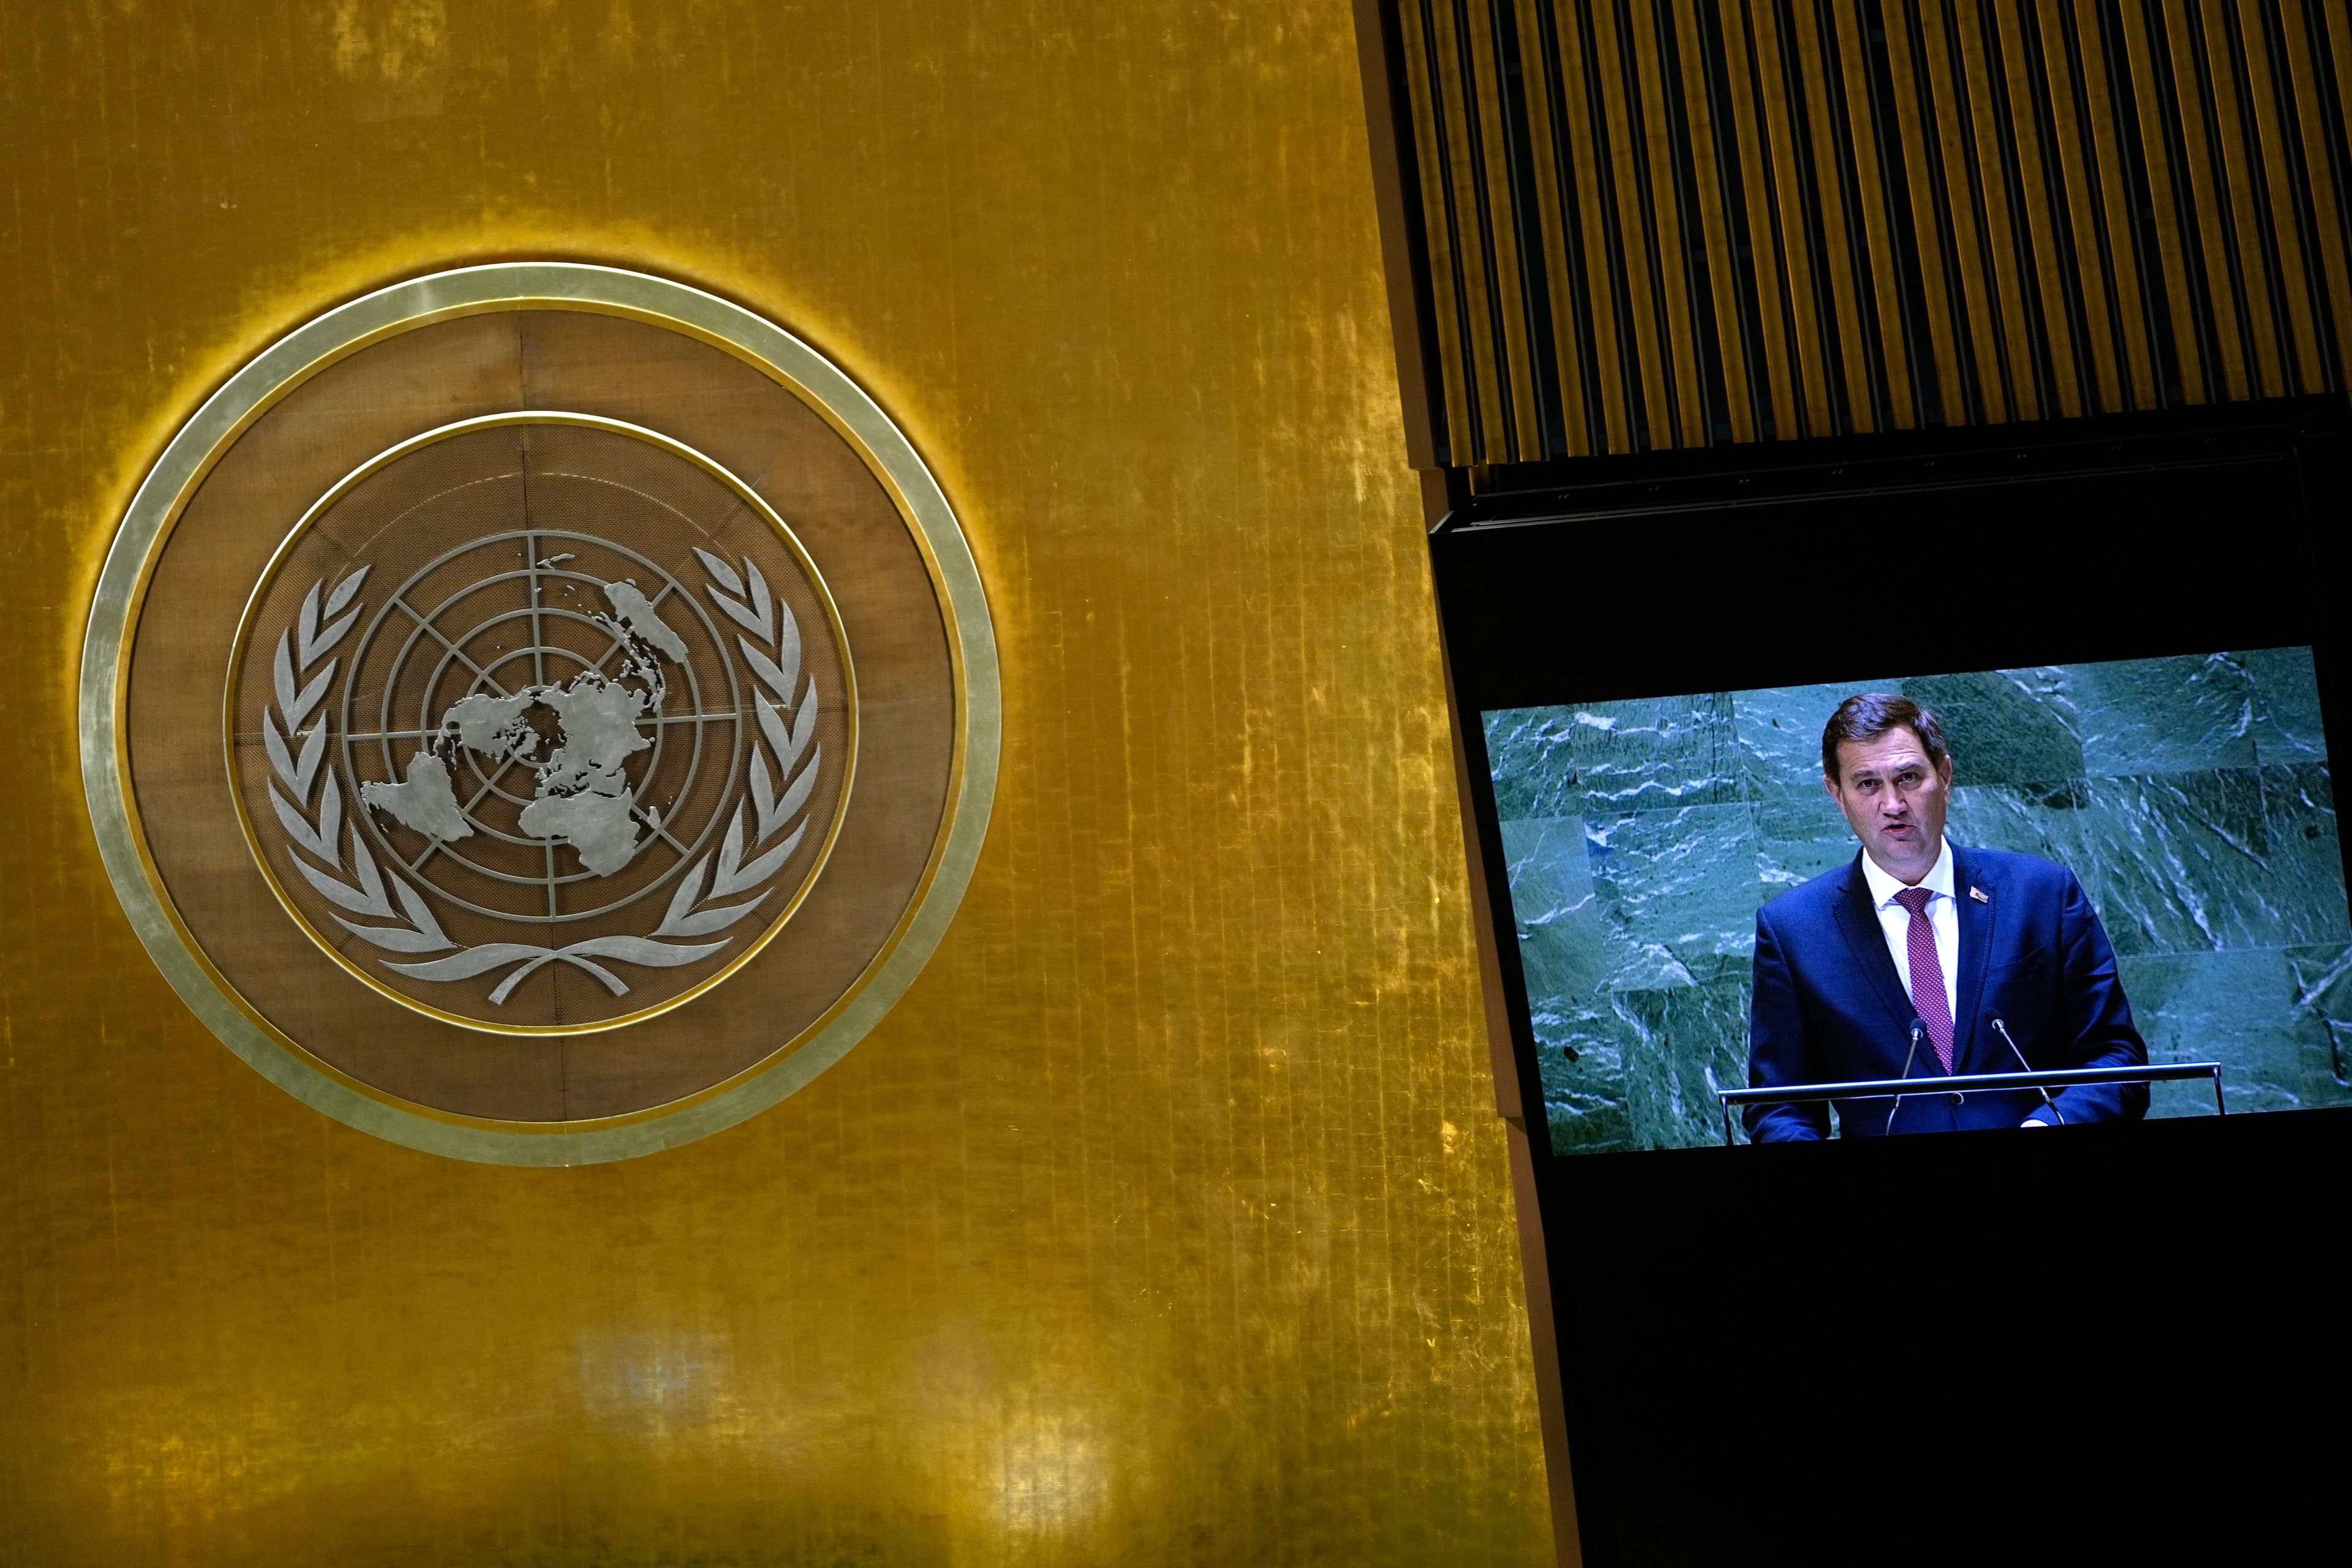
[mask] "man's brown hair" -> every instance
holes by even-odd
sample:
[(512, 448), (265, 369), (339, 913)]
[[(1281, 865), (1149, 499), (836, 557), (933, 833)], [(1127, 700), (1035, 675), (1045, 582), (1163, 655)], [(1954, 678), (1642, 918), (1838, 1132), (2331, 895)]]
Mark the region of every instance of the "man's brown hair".
[(1836, 749), (1845, 742), (1871, 742), (1896, 729), (1908, 728), (1918, 737), (1931, 763), (1940, 768), (1948, 754), (1940, 725), (1934, 712), (1898, 694), (1865, 693), (1849, 697), (1833, 712), (1823, 731), (1822, 750), (1824, 776), (1843, 785)]

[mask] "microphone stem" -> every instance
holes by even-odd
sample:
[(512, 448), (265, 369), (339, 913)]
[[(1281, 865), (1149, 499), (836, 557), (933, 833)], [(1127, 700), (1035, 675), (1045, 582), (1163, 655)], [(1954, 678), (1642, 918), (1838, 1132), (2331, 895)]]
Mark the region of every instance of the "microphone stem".
[[(1909, 1050), (1900, 1077), (1906, 1081), (1916, 1058), (1924, 1028), (1923, 1021), (1915, 1019), (1911, 1027)], [(1898, 1114), (1905, 1094), (1898, 1093), (1895, 1097), (1885, 1126), (1882, 1131), (1882, 1136), (1890, 1135), (1893, 1122)]]
[[(1997, 1017), (1992, 1022), (1994, 1028), (2001, 1037), (2023, 1068), (2029, 1073), (2034, 1070), (2031, 1063), (2017, 1046), (2002, 1018)], [(2047, 1087), (2036, 1085), (2037, 1089), (2046, 1106), (2058, 1120), (2058, 1125), (2062, 1127), (2066, 1125), (2063, 1113), (2058, 1109)]]

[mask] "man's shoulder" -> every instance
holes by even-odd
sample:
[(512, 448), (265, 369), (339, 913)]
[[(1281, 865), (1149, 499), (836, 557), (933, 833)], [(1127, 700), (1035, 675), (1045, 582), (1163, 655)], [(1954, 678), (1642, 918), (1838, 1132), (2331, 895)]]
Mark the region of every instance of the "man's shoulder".
[[(2021, 894), (2061, 893), (2074, 879), (2071, 869), (2059, 863), (2036, 855), (1977, 847), (1955, 847), (1955, 877), (2003, 886)], [(1960, 896), (1967, 897), (1968, 888), (1964, 885), (1955, 889)]]
[(1765, 901), (1759, 913), (1776, 924), (1831, 918), (1841, 900), (1850, 896), (1849, 879), (1858, 874), (1856, 861), (1850, 860), (1786, 890)]

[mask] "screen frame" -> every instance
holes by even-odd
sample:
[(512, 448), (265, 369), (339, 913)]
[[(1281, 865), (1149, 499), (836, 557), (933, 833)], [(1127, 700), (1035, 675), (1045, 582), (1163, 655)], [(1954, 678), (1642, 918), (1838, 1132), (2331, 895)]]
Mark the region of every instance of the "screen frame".
[[(1892, 662), (1882, 651), (1853, 649), (1839, 616), (1826, 613), (1773, 631), (1769, 650), (1744, 640), (1732, 612), (1755, 585), (1823, 581), (1826, 603), (1868, 602), (1874, 586), (1853, 565), (1856, 546), (1958, 512), (1990, 515), (1984, 536), (1969, 542), (1985, 567), (1927, 567), (1935, 601), (1951, 605), (1956, 633), (1905, 671), (1923, 675), (2286, 646), (2311, 647), (2331, 756), (2352, 745), (2345, 648), (2322, 600), (2322, 584), (2346, 581), (2349, 417), (2342, 399), (2316, 396), (1988, 430), (1932, 431), (1575, 464), (1520, 465), (1474, 482), (1430, 540), (1455, 730), (1489, 1015), (1508, 1030), (1495, 1045), (1499, 1100), (1540, 1162), (1552, 1153), (1483, 720), (1500, 710), (1833, 682)], [(2256, 552), (2227, 572), (2178, 545), (2176, 529), (2200, 507), (2226, 500), (2290, 508), (2285, 553), (2305, 567), (2297, 584), (2268, 583)], [(1683, 620), (1733, 628), (1722, 637), (1661, 632), (1656, 604), (1636, 598), (1581, 607), (1572, 627), (1539, 605), (1546, 584), (1572, 582), (1570, 563), (1593, 560), (1622, 574), (1666, 573), (1698, 608)], [(2063, 603), (2062, 572), (2096, 560), (2111, 572), (2099, 614), (2046, 628), (2021, 622)], [(1732, 551), (1731, 565), (1692, 571), (1692, 539)], [(2002, 569), (2010, 550), (2032, 551), (2033, 574)], [(2074, 509), (2104, 501), (2110, 511), (2084, 527)], [(1654, 1150), (1574, 1157), (1579, 1160), (1643, 1157)]]
[[(1830, 598), (1852, 525), (1987, 514), (2033, 555), (1947, 572), (1969, 626), (1943, 658), (1902, 661), (1918, 674), (2253, 647), (2310, 646), (2331, 753), (2352, 746), (2347, 653), (2323, 593), (2347, 581), (2352, 420), (2341, 397), (2318, 396), (1982, 430), (1933, 430), (1448, 473), (1449, 512), (1429, 537), (1499, 1114), (1510, 1121), (1546, 1426), (1573, 1477), (1573, 1530), (1587, 1564), (1885, 1551), (1917, 1525), (1906, 1507), (1946, 1487), (1906, 1457), (1988, 1428), (2008, 1495), (2137, 1495), (2149, 1433), (2280, 1432), (2241, 1457), (2266, 1478), (2294, 1470), (2293, 1412), (2334, 1394), (2225, 1376), (2192, 1394), (2145, 1367), (2190, 1371), (2200, 1343), (2268, 1333), (2278, 1302), (2318, 1293), (2332, 1266), (2300, 1237), (2336, 1223), (2327, 1199), (2352, 1148), (2348, 1107), (2030, 1133), (1552, 1155), (1481, 717), (1491, 709), (1846, 680), (1880, 658), (1835, 658), (1812, 627), (1770, 627), (1792, 645), (1757, 652), (1754, 615), (1713, 623), (1686, 610), (1806, 582)], [(2111, 626), (2022, 645), (2011, 632), (2102, 552), (2128, 575), (2171, 573), (2172, 597), (2121, 638)], [(2246, 507), (2285, 536), (2287, 567), (2219, 573), (2183, 545)], [(1677, 599), (1630, 592), (1559, 615), (1559, 596), (1609, 573), (1611, 534), (1628, 542), (1612, 564), (1672, 571)], [(2100, 1355), (2053, 1357), (2050, 1321), (2100, 1325)], [(1936, 1509), (1942, 1531), (2035, 1531), (2003, 1509), (1974, 1515)], [(1837, 1213), (1837, 1245), (1776, 1235), (1791, 1213)], [(1756, 1394), (1792, 1367), (1805, 1378), (1796, 1400)], [(1922, 1300), (1968, 1333), (1922, 1336)], [(1865, 1391), (1873, 1420), (1858, 1427), (1837, 1391)], [(1968, 1195), (1922, 1223), (1923, 1192)], [(1711, 557), (1690, 547), (1693, 535), (1741, 547)], [(1739, 1344), (1697, 1348), (1734, 1322)]]
[[(1631, 594), (1561, 615), (1559, 594), (1606, 575), (1608, 531), (1637, 540), (1618, 561), (1672, 568), (1675, 586), (1724, 603), (1822, 571), (1848, 536), (1839, 522), (1904, 522), (1983, 503), (2034, 552), (2021, 570), (1987, 548), (1955, 598), (1986, 634), (1939, 659), (1903, 661), (1918, 674), (2290, 644), (2312, 647), (2331, 752), (2352, 741), (2344, 647), (2322, 595), (2347, 581), (2347, 405), (2334, 395), (1990, 429), (1930, 431), (1448, 473), (1446, 515), (1429, 540), (1496, 1097), (1510, 1141), (1546, 1438), (1571, 1479), (1575, 1538), (1587, 1565), (1783, 1555), (1881, 1556), (1918, 1530), (1914, 1506), (1933, 1500), (1937, 1531), (1992, 1544), (2035, 1537), (2051, 1519), (2018, 1499), (2139, 1497), (2147, 1442), (2218, 1429), (2243, 1434), (2235, 1463), (2269, 1488), (2308, 1468), (2294, 1436), (2313, 1405), (2352, 1399), (2343, 1373), (2294, 1382), (2210, 1375), (2211, 1346), (2271, 1334), (2279, 1302), (2321, 1300), (2333, 1265), (2305, 1239), (2336, 1224), (2330, 1200), (2352, 1147), (2352, 1108), (2028, 1132), (1551, 1155), (1481, 715), (1491, 709), (1850, 679), (1864, 660), (1823, 658), (1819, 644), (1757, 652), (1748, 616), (1664, 644), (1659, 617), (1689, 603)], [(2287, 535), (2300, 583), (2170, 562), (2178, 595), (2141, 637), (2064, 638), (1987, 657), (2010, 626), (2058, 602), (2052, 567), (2105, 552), (2128, 567), (2156, 564), (2234, 510)], [(1996, 1500), (1912, 1458), (1964, 1444), (1998, 1460)], [(1689, 547), (1693, 531), (1745, 546), (1711, 558)], [(1549, 686), (1525, 678), (1537, 658), (1555, 666)], [(1960, 1331), (1931, 1331), (1921, 1302)]]

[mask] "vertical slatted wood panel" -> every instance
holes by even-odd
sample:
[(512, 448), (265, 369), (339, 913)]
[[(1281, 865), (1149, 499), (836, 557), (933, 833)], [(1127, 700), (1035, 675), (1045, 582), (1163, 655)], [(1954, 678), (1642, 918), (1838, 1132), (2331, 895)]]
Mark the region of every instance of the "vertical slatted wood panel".
[(1438, 376), (1441, 461), (1465, 466), (1945, 425), (1990, 424), (2342, 389), (2352, 356), (2352, 24), (2345, 0), (1394, 0), (1389, 8), (1411, 121)]

